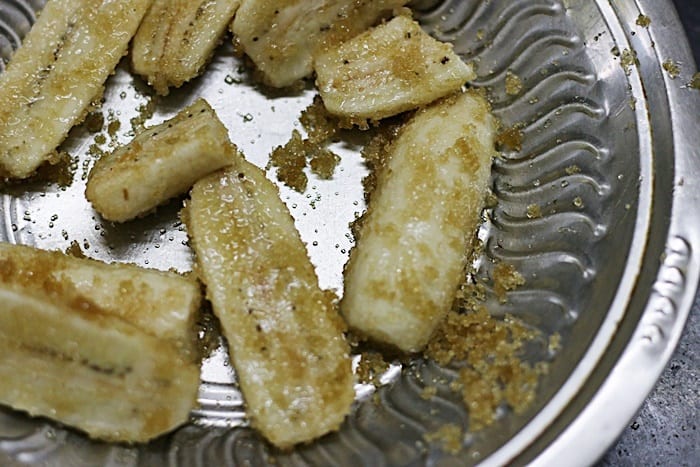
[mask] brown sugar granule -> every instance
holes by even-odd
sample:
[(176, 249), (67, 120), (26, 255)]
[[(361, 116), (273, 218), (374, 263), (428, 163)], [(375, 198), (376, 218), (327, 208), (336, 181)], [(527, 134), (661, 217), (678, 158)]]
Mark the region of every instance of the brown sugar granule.
[(651, 18), (645, 15), (641, 14), (637, 17), (636, 22), (636, 24), (641, 27), (648, 28), (651, 24)]
[(133, 132), (138, 133), (144, 130), (145, 126), (145, 122), (150, 119), (153, 115), (155, 111), (156, 107), (156, 99), (149, 97), (145, 103), (140, 105), (137, 109), (138, 115), (130, 120)]
[(499, 406), (506, 404), (517, 413), (523, 413), (534, 399), (539, 375), (545, 372), (542, 364), (534, 368), (529, 364), (521, 360), (520, 353), (524, 343), (534, 339), (539, 335), (514, 318), (507, 316), (502, 320), (491, 317), (484, 306), (477, 306), (471, 311), (461, 312), (451, 311), (434, 336), (425, 352), (425, 356), (444, 366), (454, 362), (463, 362), (467, 365), (460, 370), (456, 385), (450, 387), (460, 391), (465, 404), (469, 411), (470, 430), (478, 430), (493, 423)]
[(108, 153), (102, 149), (96, 144), (91, 144), (88, 148), (87, 154), (88, 153), (94, 159), (99, 159), (106, 155)]
[(520, 94), (523, 88), (523, 84), (521, 78), (510, 70), (508, 70), (506, 74), (505, 83), (505, 88), (506, 94), (513, 96)]
[(557, 351), (561, 348), (561, 335), (558, 333), (554, 333), (549, 337), (548, 342), (548, 352), (553, 353)]
[(389, 364), (384, 359), (381, 353), (375, 352), (362, 352), (360, 358), (356, 371), (356, 375), (359, 382), (365, 384), (371, 384), (379, 387), (381, 375), (389, 369)]
[(521, 151), (522, 147), (523, 133), (518, 125), (514, 125), (505, 129), (498, 135), (496, 139), (496, 143), (499, 148), (505, 149), (509, 149), (517, 152)]
[(242, 44), (241, 43), (239, 38), (235, 35), (233, 35), (232, 39), (233, 51), (232, 49), (233, 56), (239, 59), (241, 59), (245, 57), (245, 52)]
[(670, 59), (664, 61), (662, 65), (664, 69), (669, 75), (673, 79), (677, 78), (680, 75), (681, 71), (680, 67), (677, 63)]
[(506, 302), (506, 293), (515, 289), (520, 286), (525, 284), (525, 280), (521, 274), (517, 271), (513, 265), (500, 262), (495, 266), (493, 273), (494, 291), (500, 302)]
[(624, 49), (621, 55), (621, 65), (625, 71), (628, 76), (631, 74), (631, 67), (640, 65), (638, 60), (636, 51), (632, 49)]
[(309, 163), (312, 172), (322, 179), (329, 179), (333, 177), (336, 168), (340, 161), (340, 157), (336, 154), (329, 150), (321, 147), (312, 157)]
[(65, 253), (67, 255), (72, 256), (76, 258), (86, 258), (86, 256), (83, 251), (79, 243), (75, 240), (73, 240), (68, 248), (66, 248)]
[(536, 373), (540, 376), (549, 374), (550, 366), (549, 362), (545, 361), (540, 361), (535, 363), (534, 368)]
[(504, 390), (503, 392), (505, 400), (509, 407), (513, 409), (516, 414), (522, 414), (531, 405), (535, 398), (539, 377), (539, 373), (537, 369), (515, 357), (512, 361), (502, 366), (494, 368), (495, 377), (497, 381), (503, 384)]
[(542, 217), (542, 213), (541, 208), (538, 204), (531, 204), (527, 206), (526, 215), (528, 219), (535, 219), (540, 218)]
[[(54, 183), (60, 187), (67, 187), (71, 185), (73, 181), (75, 171), (77, 168), (77, 158), (72, 157), (68, 152), (56, 149), (48, 157), (47, 164), (43, 164), (37, 168), (36, 172), (27, 180), (43, 184), (50, 183)], [(0, 179), (0, 186), (14, 186), (26, 183), (27, 179), (23, 180), (16, 180)]]
[(85, 119), (84, 124), (88, 132), (92, 133), (96, 133), (102, 130), (104, 123), (104, 117), (102, 113), (98, 111), (95, 111), (88, 113)]
[(120, 130), (121, 126), (121, 122), (118, 120), (111, 120), (107, 126), (107, 130), (110, 137), (112, 139), (116, 138), (116, 133)]
[(284, 146), (280, 146), (274, 149), (270, 156), (270, 165), (277, 168), (277, 177), (279, 181), (299, 192), (305, 191), (308, 181), (308, 179), (304, 171), (306, 164), (306, 158), (307, 146), (298, 131), (294, 130), (292, 137)]
[(376, 180), (379, 173), (386, 164), (390, 146), (392, 141), (395, 140), (400, 130), (400, 125), (383, 125), (376, 130), (376, 134), (372, 137), (362, 150), (361, 155), (368, 169), (369, 173), (362, 182), (364, 190), (365, 200), (369, 201), (370, 194), (373, 192), (376, 186)]
[(459, 371), (459, 379), (463, 401), (469, 412), (470, 430), (477, 431), (492, 424), (495, 420), (495, 413), (497, 409), (504, 397), (503, 389), (499, 383), (495, 381), (492, 375), (482, 375), (481, 373), (470, 368), (465, 368)]
[(308, 138), (304, 139), (298, 131), (294, 129), (290, 141), (285, 144), (274, 149), (270, 156), (268, 167), (276, 167), (278, 180), (299, 192), (305, 192), (308, 182), (308, 177), (304, 171), (308, 163), (312, 173), (325, 180), (332, 178), (340, 161), (340, 157), (327, 148), (327, 144), (337, 133), (340, 127), (340, 121), (326, 112), (320, 96), (316, 96), (312, 104), (303, 111), (299, 119), (307, 133)]
[(462, 361), (466, 360), (479, 366), (492, 351), (503, 341), (508, 337), (508, 329), (498, 321), (493, 319), (483, 306), (479, 306), (473, 311), (464, 313), (458, 312), (450, 312), (445, 320), (438, 329), (426, 348), (426, 356), (434, 360), (441, 365), (447, 365), (454, 361)]
[(581, 172), (581, 168), (577, 165), (572, 165), (567, 167), (566, 166), (565, 173), (568, 175), (573, 175), (577, 174)]
[(427, 386), (422, 389), (420, 396), (423, 399), (428, 400), (434, 397), (437, 393), (437, 387), (435, 386)]
[[(401, 127), (399, 124), (386, 124), (374, 129), (375, 133), (361, 151), (361, 155), (368, 170), (367, 174), (362, 181), (365, 202), (368, 203), (372, 192), (374, 191), (377, 185), (377, 177), (386, 165), (387, 160), (391, 143), (397, 136)], [(355, 240), (359, 240), (364, 215), (359, 217), (350, 223), (351, 232)]]
[(498, 198), (490, 189), (489, 191), (486, 195), (485, 200), (485, 208), (488, 209), (492, 209), (498, 206), (498, 202), (499, 202)]
[(691, 79), (690, 83), (688, 83), (689, 88), (700, 90), (700, 72), (696, 72)]
[(464, 436), (463, 433), (462, 428), (454, 424), (447, 424), (432, 432), (426, 433), (424, 436), (424, 440), (430, 443), (436, 441), (440, 442), (442, 447), (445, 452), (455, 455), (459, 453), (462, 449)]
[(324, 143), (337, 134), (340, 124), (338, 118), (331, 115), (326, 109), (320, 96), (316, 95), (311, 105), (303, 110), (299, 119), (307, 133), (310, 141), (317, 144)]

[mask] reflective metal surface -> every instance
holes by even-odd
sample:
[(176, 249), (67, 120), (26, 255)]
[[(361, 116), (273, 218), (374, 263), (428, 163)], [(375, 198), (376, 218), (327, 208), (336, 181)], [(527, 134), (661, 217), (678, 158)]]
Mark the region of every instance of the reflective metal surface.
[[(691, 56), (672, 8), (668, 2), (583, 0), (463, 1), (418, 0), (413, 5), (424, 28), (438, 38), (454, 42), (456, 51), (479, 66), (475, 86), (488, 88), (496, 113), (506, 125), (521, 124), (524, 135), (522, 150), (505, 152), (494, 164), (493, 191), (498, 200), (481, 232), (487, 244), (479, 264), (479, 276), (490, 277), (494, 259), (513, 263), (528, 281), (501, 306), (491, 295), (490, 307), (497, 315), (512, 313), (548, 335), (561, 334), (562, 348), (554, 354), (544, 345), (532, 347), (530, 359), (552, 361), (531, 410), (521, 416), (505, 411), (494, 427), (472, 434), (460, 398), (447, 389), (455, 372), (418, 359), (390, 369), (380, 389), (357, 385), (358, 406), (340, 432), (290, 453), (275, 453), (247, 427), (244, 407), (223, 347), (204, 362), (198, 407), (189, 425), (144, 447), (114, 446), (91, 441), (76, 432), (5, 409), (0, 410), (0, 462), (4, 465), (43, 463), (47, 465), (172, 465), (263, 464), (273, 459), (280, 465), (441, 465), (520, 462), (589, 464), (611, 444), (649, 392), (676, 344), (694, 296), (699, 271), (698, 150), (700, 91), (689, 88)], [(106, 149), (133, 136), (132, 120), (150, 99), (147, 87), (122, 64), (107, 85), (103, 110), (107, 121), (120, 121), (121, 128), (101, 146), (84, 127), (74, 129), (63, 148), (74, 157), (74, 182), (67, 187), (44, 183), (4, 188), (1, 230), (3, 240), (63, 250), (76, 240), (89, 256), (111, 261), (129, 261), (155, 268), (189, 270), (192, 258), (178, 216), (180, 199), (158, 209), (155, 215), (120, 226), (102, 221), (83, 197), (85, 177), (95, 159), (93, 143)], [(294, 95), (273, 95), (257, 87), (227, 43), (216, 56), (203, 77), (156, 103), (153, 124), (171, 115), (198, 96), (205, 97), (219, 113), (234, 140), (252, 162), (265, 167), (270, 149), (287, 141), (301, 111), (314, 97), (311, 87)], [(353, 242), (347, 225), (363, 208), (360, 180), (365, 173), (355, 141), (342, 141), (334, 147), (343, 160), (332, 181), (311, 178), (307, 194), (281, 190), (308, 247), (323, 286), (342, 289), (342, 268)], [(39, 2), (0, 0), (0, 53), (7, 58), (29, 26)], [(465, 429), (464, 450), (454, 456), (425, 441), (424, 434), (448, 422)], [(669, 59), (681, 64), (681, 75), (674, 79), (661, 65)], [(523, 85), (519, 92), (506, 92), (505, 76), (517, 76)], [(426, 401), (419, 394), (435, 380), (439, 396)], [(652, 18), (649, 28), (636, 24), (640, 13)], [(540, 216), (527, 214), (537, 205)]]

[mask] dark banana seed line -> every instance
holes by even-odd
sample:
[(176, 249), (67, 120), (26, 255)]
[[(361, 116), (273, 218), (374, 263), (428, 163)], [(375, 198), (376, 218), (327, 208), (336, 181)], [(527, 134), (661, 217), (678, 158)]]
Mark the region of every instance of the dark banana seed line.
[(43, 356), (47, 356), (52, 359), (60, 360), (67, 363), (76, 363), (91, 370), (108, 376), (112, 376), (122, 378), (133, 372), (133, 368), (130, 366), (121, 367), (113, 366), (107, 366), (92, 362), (86, 357), (77, 357), (71, 356), (57, 350), (45, 346), (35, 345), (28, 345), (24, 343), (18, 343), (19, 348), (28, 352)]

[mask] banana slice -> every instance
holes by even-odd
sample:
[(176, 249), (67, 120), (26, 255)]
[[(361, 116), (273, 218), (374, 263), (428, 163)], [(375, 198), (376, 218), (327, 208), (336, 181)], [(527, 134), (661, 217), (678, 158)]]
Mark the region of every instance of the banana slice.
[(424, 347), (436, 327), (450, 309), (457, 289), (462, 280), (468, 248), (478, 223), (490, 177), (491, 160), (494, 155), (496, 124), (486, 100), (478, 93), (471, 91), (443, 100), (419, 112), (401, 131), (389, 150), (389, 159), (377, 175), (377, 187), (371, 196), (358, 238), (345, 272), (345, 291), (340, 307), (343, 315), (351, 328), (372, 339), (393, 345), (406, 352), (416, 352)]
[(228, 342), (231, 356), (252, 424), (272, 443), (282, 449), (308, 441), (338, 428), (349, 411), (354, 395), (349, 347), (344, 338), (344, 324), (333, 304), (334, 294), (320, 290), (315, 272), (289, 212), (281, 200), (274, 184), (267, 179), (262, 171), (242, 159), (237, 165), (211, 175), (195, 184), (183, 215), (197, 259), (198, 271)]
[(143, 442), (166, 432), (187, 421), (190, 411), (195, 405), (199, 382), (199, 364), (195, 347), (194, 320), (201, 301), (201, 292), (196, 282), (176, 274), (142, 269), (132, 265), (109, 264), (23, 246), (0, 243), (0, 362), (0, 402), (35, 415), (46, 416), (82, 430), (93, 437), (111, 441)]
[(128, 144), (101, 158), (89, 173), (85, 196), (105, 219), (122, 223), (146, 213), (170, 198), (186, 192), (200, 178), (233, 162), (234, 152), (231, 148), (227, 130), (205, 100), (199, 99), (172, 119), (146, 130), (138, 135)]
[(226, 30), (240, 4), (240, 0), (154, 0), (153, 4), (140, 26), (134, 38), (131, 54), (133, 70), (147, 79), (159, 95), (168, 95), (170, 87), (178, 87), (200, 74)]
[(104, 83), (126, 51), (130, 41), (152, 0), (52, 0), (47, 3), (38, 19), (0, 78), (0, 175), (13, 178), (27, 178), (44, 162), (54, 160), (55, 150), (67, 135), (70, 129), (84, 118), (89, 104), (101, 94)]
[(330, 113), (355, 120), (364, 119), (378, 120), (428, 104), (439, 98), (457, 91), (468, 81), (476, 77), (473, 67), (464, 63), (454, 52), (450, 44), (439, 42), (431, 37), (420, 28), (419, 24), (404, 16), (399, 16), (384, 24), (370, 30), (318, 56), (315, 60), (316, 82), (326, 108)]
[(266, 83), (274, 87), (286, 87), (311, 74), (313, 70), (312, 63), (314, 55), (362, 32), (384, 18), (390, 16), (393, 10), (406, 4), (409, 0), (292, 0), (281, 2), (274, 0), (245, 0), (241, 6), (233, 22), (232, 29), (246, 54), (250, 57), (263, 74)]

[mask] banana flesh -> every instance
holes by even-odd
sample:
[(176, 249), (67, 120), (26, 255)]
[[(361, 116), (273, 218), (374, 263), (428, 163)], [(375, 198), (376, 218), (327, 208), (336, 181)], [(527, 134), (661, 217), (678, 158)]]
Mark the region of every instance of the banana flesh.
[(234, 152), (231, 148), (227, 130), (206, 101), (199, 99), (172, 119), (146, 130), (138, 135), (128, 144), (101, 158), (90, 172), (86, 188), (86, 197), (106, 220), (123, 222), (145, 214), (168, 199), (186, 192), (200, 178), (233, 162)]
[(338, 428), (350, 409), (354, 395), (349, 347), (344, 338), (344, 325), (334, 306), (333, 295), (320, 289), (314, 270), (291, 216), (274, 186), (261, 170), (241, 158), (238, 164), (211, 175), (195, 184), (183, 215), (197, 260), (198, 272), (228, 341), (231, 356), (252, 424), (274, 445), (284, 449), (313, 439)]
[(406, 352), (417, 352), (425, 346), (435, 328), (450, 309), (457, 289), (462, 280), (469, 245), (479, 221), (490, 177), (491, 160), (494, 155), (496, 124), (486, 99), (476, 92), (470, 91), (443, 100), (418, 112), (404, 128), (389, 150), (389, 158), (377, 175), (377, 186), (371, 195), (356, 245), (353, 249), (345, 273), (345, 289), (340, 308), (349, 326), (360, 334), (379, 342), (390, 344)]
[(0, 243), (0, 354), (0, 402), (35, 415), (46, 416), (82, 430), (92, 437), (110, 441), (143, 442), (168, 431), (187, 421), (191, 410), (195, 405), (199, 382), (199, 363), (195, 347), (194, 320), (201, 301), (200, 289), (196, 282), (176, 274), (143, 269), (131, 265), (109, 264), (23, 246)]
[(318, 56), (315, 61), (316, 82), (325, 106), (330, 113), (354, 120), (378, 120), (428, 104), (439, 98), (457, 91), (468, 81), (476, 77), (472, 66), (464, 63), (454, 52), (451, 45), (437, 41), (422, 30), (418, 23), (405, 16), (399, 16), (386, 23), (378, 26)]
[(178, 87), (195, 77), (202, 71), (225, 32), (240, 4), (240, 0), (154, 0), (153, 5), (143, 20), (134, 38), (131, 53), (133, 70), (147, 79), (148, 83), (161, 95), (168, 95), (170, 87)]
[(152, 0), (52, 0), (47, 3), (37, 21), (10, 62), (5, 72), (0, 75), (0, 175), (12, 178), (25, 178), (31, 175), (41, 163), (53, 160), (53, 155), (72, 127), (83, 119), (91, 102), (101, 94), (104, 83), (127, 50), (128, 44)]
[(393, 10), (406, 4), (408, 0), (292, 0), (281, 2), (274, 0), (245, 0), (237, 13), (232, 26), (232, 30), (243, 49), (262, 73), (265, 82), (272, 87), (286, 87), (311, 74), (313, 57), (318, 53), (328, 49), (362, 32), (384, 18), (391, 16)]

